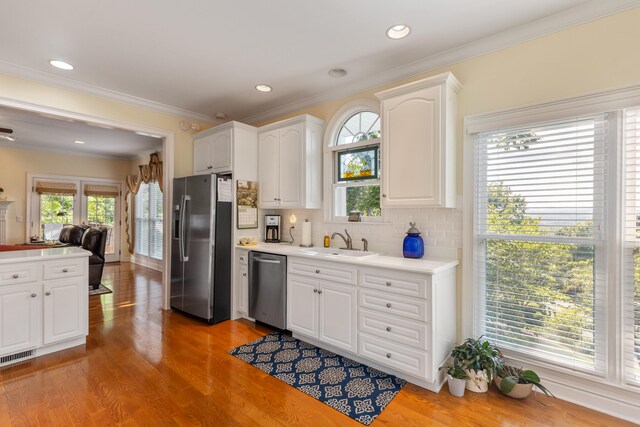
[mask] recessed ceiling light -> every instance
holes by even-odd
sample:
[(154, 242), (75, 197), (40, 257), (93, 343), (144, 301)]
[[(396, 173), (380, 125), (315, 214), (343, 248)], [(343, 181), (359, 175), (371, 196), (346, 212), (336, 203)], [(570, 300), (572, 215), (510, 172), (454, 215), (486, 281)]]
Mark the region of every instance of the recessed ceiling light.
[(73, 70), (74, 68), (72, 65), (66, 62), (59, 60), (50, 60), (49, 63), (53, 66), (60, 69), (65, 70)]
[(215, 114), (215, 118), (220, 119), (221, 119), (221, 120), (226, 118), (227, 117), (225, 113), (224, 113), (219, 112)]
[(406, 25), (401, 24), (397, 25), (396, 25), (389, 28), (386, 33), (389, 38), (394, 39), (401, 39), (409, 35), (411, 31), (410, 27)]
[(0, 139), (1, 139), (13, 142), (14, 140), (15, 142), (15, 137), (13, 137), (5, 135), (0, 135)]
[(264, 84), (259, 84), (255, 86), (255, 89), (261, 92), (270, 92), (272, 91), (272, 87), (268, 85)]
[(329, 76), (336, 78), (340, 78), (346, 76), (347, 72), (345, 69), (339, 68), (335, 68), (328, 71)]
[(84, 141), (76, 140), (75, 139), (74, 143), (79, 144), (85, 144), (85, 143)]

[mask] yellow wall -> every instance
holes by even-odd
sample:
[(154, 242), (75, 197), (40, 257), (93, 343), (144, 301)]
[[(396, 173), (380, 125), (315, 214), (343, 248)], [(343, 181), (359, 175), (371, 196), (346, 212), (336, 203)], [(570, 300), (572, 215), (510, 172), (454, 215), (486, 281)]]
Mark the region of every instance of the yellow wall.
[[(3, 196), (16, 202), (10, 206), (7, 217), (7, 244), (26, 242), (25, 222), (27, 217), (26, 204), (27, 190), (27, 173), (36, 173), (108, 179), (123, 181), (131, 169), (130, 160), (123, 160), (84, 156), (75, 156), (67, 154), (4, 147), (0, 147), (0, 186), (5, 190)], [(16, 223), (17, 214), (23, 217), (23, 223)]]

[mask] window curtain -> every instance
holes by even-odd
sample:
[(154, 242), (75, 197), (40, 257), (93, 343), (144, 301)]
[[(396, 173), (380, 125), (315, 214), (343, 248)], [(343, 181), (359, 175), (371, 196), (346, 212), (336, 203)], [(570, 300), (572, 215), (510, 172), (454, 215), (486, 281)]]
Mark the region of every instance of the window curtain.
[(75, 183), (59, 182), (53, 182), (37, 181), (35, 185), (35, 191), (40, 195), (44, 194), (49, 195), (77, 195), (77, 188)]
[(131, 219), (132, 215), (129, 208), (130, 202), (133, 196), (137, 194), (142, 183), (149, 183), (154, 181), (158, 183), (161, 192), (163, 189), (163, 163), (160, 159), (158, 153), (151, 153), (149, 164), (139, 165), (139, 170), (138, 174), (131, 174), (126, 177), (125, 212), (125, 229), (127, 236), (127, 243), (129, 253), (133, 254), (135, 246), (135, 234), (131, 232)]

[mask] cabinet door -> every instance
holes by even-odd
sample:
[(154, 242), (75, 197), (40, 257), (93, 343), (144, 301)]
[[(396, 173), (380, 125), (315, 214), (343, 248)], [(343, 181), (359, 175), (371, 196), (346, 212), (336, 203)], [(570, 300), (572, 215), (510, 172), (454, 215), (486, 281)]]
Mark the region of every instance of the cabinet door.
[(212, 161), (213, 172), (216, 173), (228, 172), (232, 170), (232, 128), (225, 131), (217, 133), (211, 136), (211, 153), (210, 153)]
[(238, 311), (242, 312), (246, 317), (248, 314), (248, 265), (239, 265), (239, 278), (238, 285), (239, 283), (238, 296)]
[(385, 99), (382, 103), (382, 129), (383, 133), (381, 150), (382, 170), (382, 193), (381, 204), (386, 207), (407, 207), (438, 206), (442, 204), (441, 183), (443, 171), (441, 167), (441, 128), (441, 86), (435, 86)]
[(18, 352), (38, 346), (39, 342), (38, 332), (40, 305), (39, 306), (41, 285), (18, 285), (0, 286), (0, 356)]
[(303, 132), (303, 124), (297, 124), (280, 129), (280, 147), (279, 206), (289, 208), (300, 207), (304, 207), (303, 191), (306, 180), (304, 174), (305, 173), (304, 144), (305, 140)]
[(334, 284), (329, 282), (321, 282), (319, 293), (320, 294), (319, 319), (320, 323), (319, 328), (319, 340), (351, 352), (357, 353), (357, 287)]
[(278, 193), (278, 182), (280, 170), (280, 164), (279, 157), (280, 153), (279, 146), (279, 130), (275, 130), (266, 132), (259, 134), (259, 157), (258, 161), (259, 169), (259, 200), (261, 208), (271, 208), (279, 206)]
[(210, 136), (206, 136), (194, 140), (193, 147), (193, 164), (194, 174), (200, 174), (211, 173), (213, 168), (211, 161), (211, 140)]
[(288, 279), (287, 300), (287, 326), (289, 330), (303, 334), (314, 338), (318, 338), (318, 317), (319, 281), (290, 275)]
[(87, 305), (88, 291), (86, 277), (79, 277), (47, 282), (44, 286), (44, 312), (43, 321), (44, 328), (43, 339), (45, 345), (81, 336), (86, 334)]

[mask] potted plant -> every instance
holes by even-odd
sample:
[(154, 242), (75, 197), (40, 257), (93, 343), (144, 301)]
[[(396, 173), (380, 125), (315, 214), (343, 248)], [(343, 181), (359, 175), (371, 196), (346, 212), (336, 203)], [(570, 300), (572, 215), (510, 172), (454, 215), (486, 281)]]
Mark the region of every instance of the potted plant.
[(453, 348), (451, 355), (455, 359), (459, 360), (462, 366), (469, 378), (466, 382), (466, 389), (475, 392), (486, 392), (495, 372), (502, 367), (502, 359), (499, 350), (488, 341), (481, 336), (477, 339), (469, 338), (459, 345)]
[(443, 366), (439, 369), (446, 369), (447, 377), (447, 381), (449, 390), (452, 395), (458, 397), (463, 397), (465, 392), (466, 382), (469, 378), (467, 374), (460, 364), (459, 360), (453, 359), (453, 363), (447, 366)]
[(525, 370), (507, 363), (503, 363), (503, 366), (496, 372), (495, 383), (502, 393), (513, 398), (518, 398), (520, 399), (528, 397), (534, 385), (548, 396), (555, 397), (546, 387), (542, 385), (539, 376), (532, 370)]

